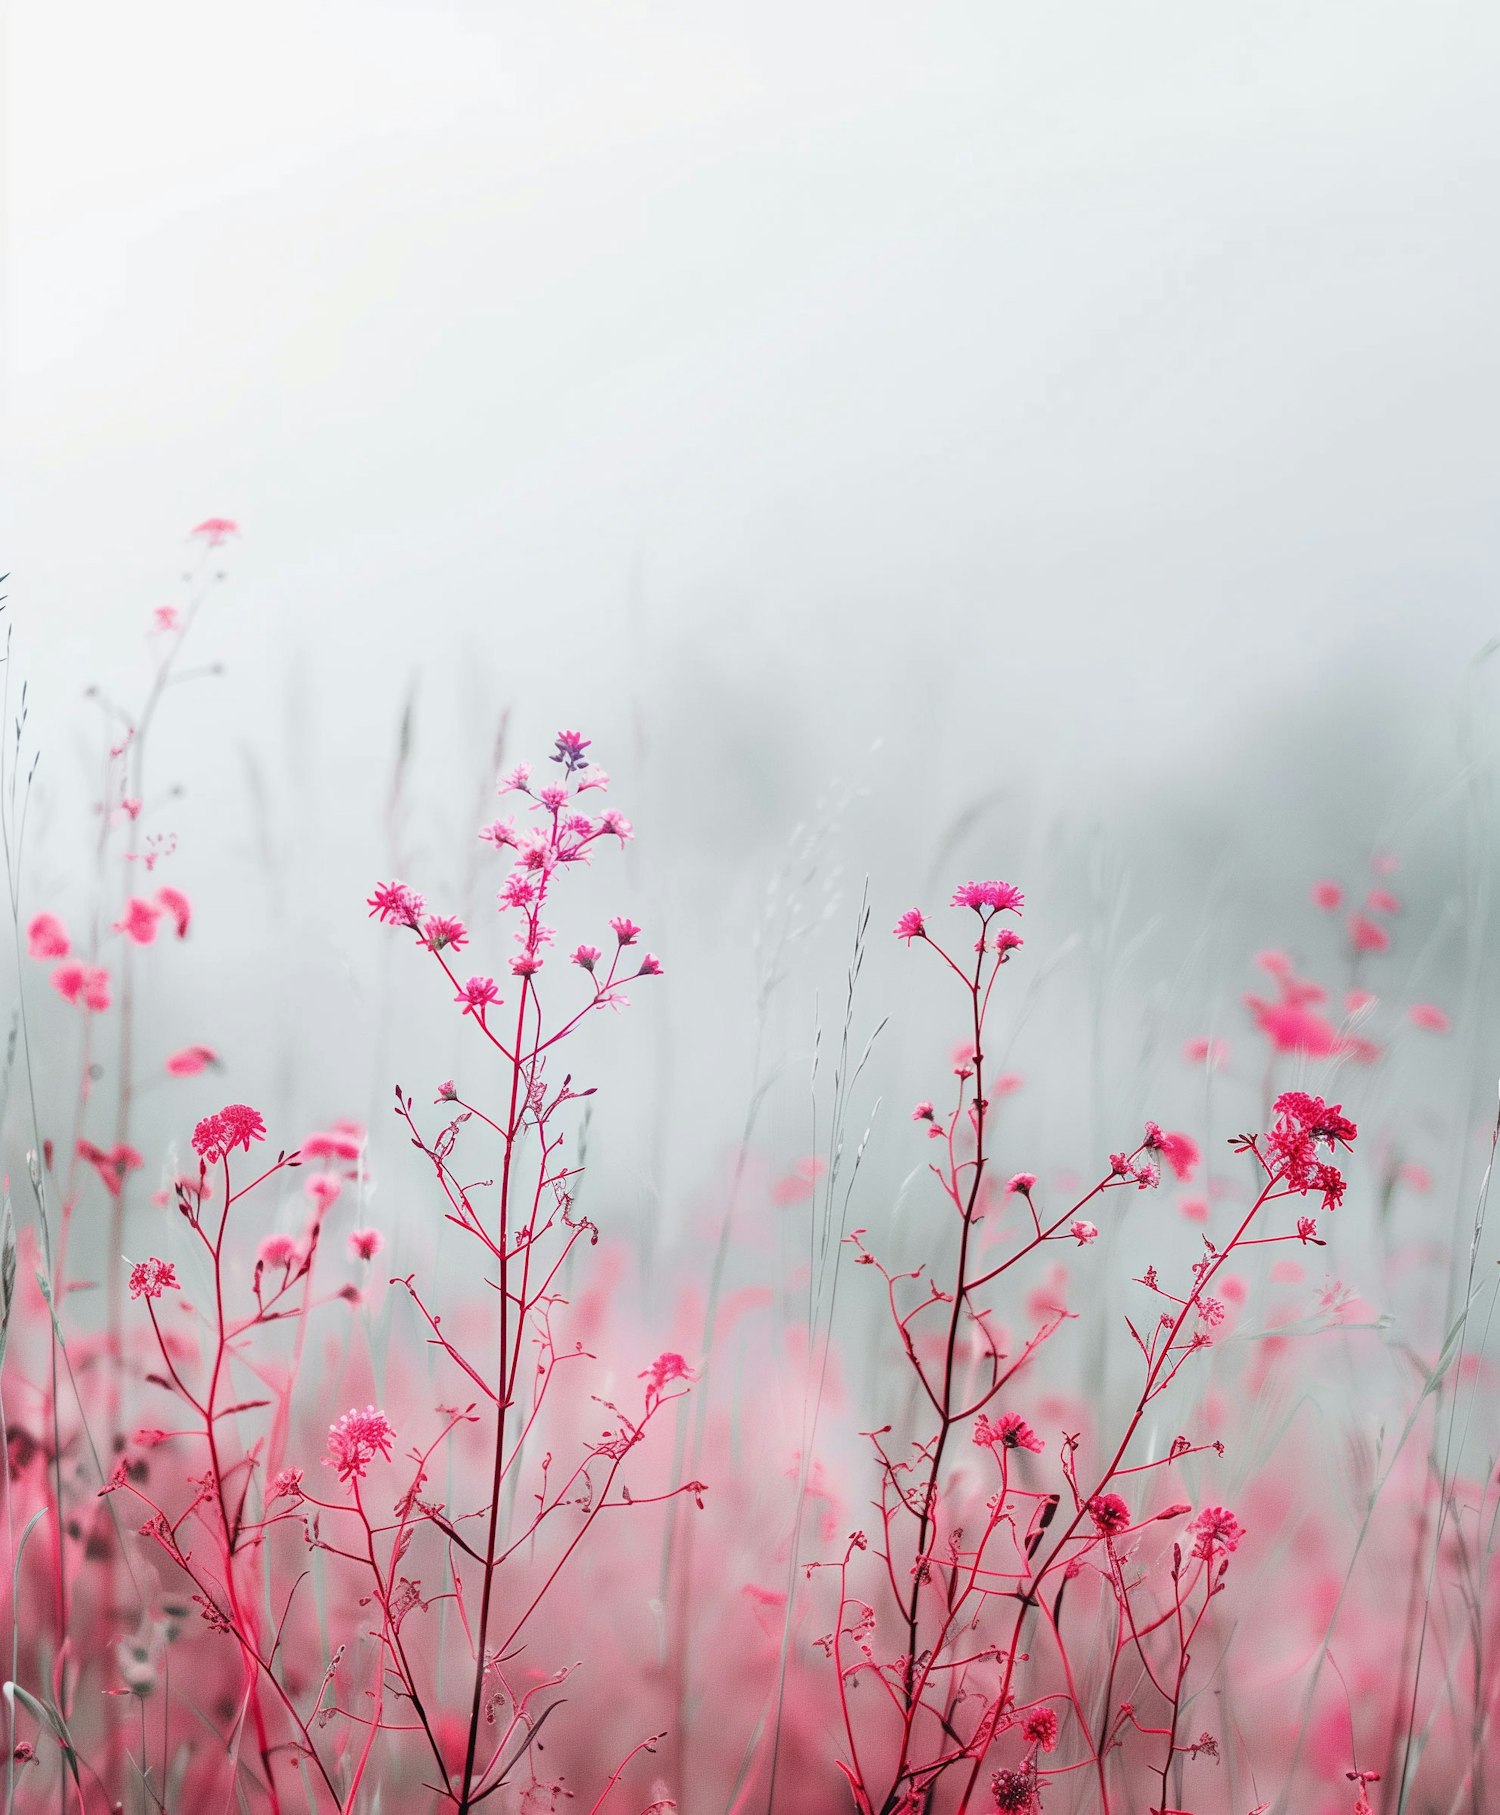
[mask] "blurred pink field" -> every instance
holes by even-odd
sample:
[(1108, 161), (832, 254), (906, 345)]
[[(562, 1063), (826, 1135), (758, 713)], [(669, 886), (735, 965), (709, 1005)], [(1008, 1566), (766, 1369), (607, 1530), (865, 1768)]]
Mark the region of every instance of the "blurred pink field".
[[(387, 1080), (383, 1127), (350, 1104), (278, 1120), (272, 1083), (232, 1066), (208, 996), (184, 1019), (170, 976), (184, 945), (216, 938), (194, 901), (222, 852), (177, 836), (172, 796), (143, 767), (237, 526), (205, 521), (184, 604), (155, 611), (146, 696), (104, 713), (96, 832), (39, 891), (27, 840), (36, 738), (11, 652), (2, 805), (19, 985), (6, 1073), (3, 1343), (7, 1811), (573, 1811), (899, 1815), (994, 1810), (1168, 1815), (1483, 1814), (1497, 1792), (1497, 1439), (1489, 1333), (1496, 1267), (1483, 1223), (1494, 1132), (1461, 1001), (1429, 999), (1396, 857), (1377, 852), (1364, 878), (1277, 877), (1319, 961), (1267, 949), (1219, 979), (1215, 1026), (1167, 1020), (1179, 1082), (1151, 1119), (1088, 1134), (1078, 1065), (1024, 1078), (1004, 1058), (1028, 1004), (1025, 882), (950, 877), (940, 898), (860, 904), (833, 1026), (819, 1029), (810, 1142), (787, 1147), (731, 1102), (684, 1238), (665, 1244), (618, 1214), (610, 1145), (589, 1120), (613, 1079), (657, 1063), (642, 1027), (673, 988), (673, 956), (636, 922), (620, 855), (636, 836), (583, 732), (484, 776), (477, 912), (463, 919), (420, 874), (372, 876), (347, 933), (391, 942), (405, 1070)], [(941, 1036), (889, 1022), (863, 973), (876, 943), (895, 944)], [(895, 1044), (925, 1080), (887, 1148), (870, 1141)], [(1029, 1106), (1052, 1101), (1071, 1147), (1054, 1158)], [(341, 1035), (311, 1012), (289, 1036), (312, 1052)], [(455, 1045), (433, 1042), (416, 1002), (445, 1009)], [(1333, 1241), (1360, 1258), (1356, 1286), (1329, 1267)], [(712, 1074), (720, 1055), (685, 1051), (676, 1062)]]

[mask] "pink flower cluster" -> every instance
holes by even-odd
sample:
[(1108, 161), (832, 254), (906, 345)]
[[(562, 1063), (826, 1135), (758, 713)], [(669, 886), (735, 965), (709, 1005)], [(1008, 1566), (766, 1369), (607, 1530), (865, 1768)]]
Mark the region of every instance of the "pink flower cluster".
[(252, 1140), (264, 1140), (266, 1131), (264, 1121), (259, 1112), (243, 1104), (232, 1104), (198, 1122), (192, 1136), (192, 1147), (205, 1165), (217, 1162), (242, 1145), (248, 1153)]
[(346, 1484), (364, 1477), (370, 1464), (378, 1456), (390, 1461), (394, 1429), (383, 1412), (370, 1405), (363, 1410), (351, 1409), (329, 1428), (327, 1465), (334, 1467), (341, 1482)]

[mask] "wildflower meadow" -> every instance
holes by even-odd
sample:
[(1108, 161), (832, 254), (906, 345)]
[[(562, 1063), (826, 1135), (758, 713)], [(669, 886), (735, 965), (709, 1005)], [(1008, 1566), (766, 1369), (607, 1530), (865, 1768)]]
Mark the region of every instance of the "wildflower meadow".
[[(1277, 943), (1195, 958), (1149, 947), (1146, 999), (1097, 1005), (1092, 1036), (1027, 1046), (1029, 1028), (1073, 1015), (1060, 984), (1072, 947), (1037, 886), (986, 831), (886, 855), (913, 879), (899, 891), (819, 875), (824, 832), (797, 828), (748, 934), (751, 1043), (735, 1050), (676, 1013), (673, 942), (652, 920), (653, 825), (631, 823), (632, 756), (568, 725), (517, 751), (509, 724), (454, 797), (476, 805), (455, 847), (369, 848), (365, 886), (337, 904), (337, 941), (386, 978), (372, 1102), (335, 1099), (348, 1030), (299, 985), (275, 995), (291, 1062), (244, 1059), (215, 1009), (237, 953), (201, 906), (243, 825), (243, 798), (216, 777), (164, 774), (156, 745), (187, 684), (234, 688), (212, 659), (241, 532), (218, 516), (195, 527), (180, 602), (140, 611), (138, 694), (101, 675), (81, 706), (89, 762), (49, 773), (51, 734), (29, 698), (25, 612), (8, 642), (1, 805), (13, 936), (4, 1073), (5, 1196), (1, 1242), (6, 1812), (509, 1811), (522, 1815), (960, 1815), (1484, 1815), (1500, 1794), (1500, 1425), (1495, 1416), (1496, 1249), (1486, 1219), (1497, 1110), (1487, 1027), (1490, 821), (1482, 801), (1469, 862), (1406, 891), (1402, 851), (1377, 845), (1339, 873), (1270, 873)], [(665, 1089), (664, 1016), (677, 1071), (700, 1078), (692, 1182), (675, 1205), (640, 1189), (652, 1142), (607, 1103)], [(273, 939), (254, 960), (269, 1000), (297, 942)], [(1088, 1083), (1101, 1063), (1139, 1074), (1146, 1102), (1109, 1092)], [(821, 939), (806, 1000), (780, 1009), (803, 980), (787, 953)], [(780, 1099), (770, 1049), (782, 1034), (799, 1058)], [(201, 812), (180, 832), (181, 784), (196, 781)]]

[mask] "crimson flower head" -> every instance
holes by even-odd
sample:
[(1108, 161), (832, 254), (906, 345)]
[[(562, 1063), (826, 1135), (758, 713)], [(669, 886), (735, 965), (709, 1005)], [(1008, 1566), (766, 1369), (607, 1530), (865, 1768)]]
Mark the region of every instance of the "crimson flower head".
[(893, 936), (903, 939), (909, 944), (912, 939), (926, 937), (925, 924), (921, 910), (913, 908), (903, 913), (893, 929)]
[(326, 1464), (336, 1469), (341, 1483), (364, 1478), (370, 1463), (379, 1455), (389, 1461), (395, 1432), (384, 1413), (370, 1405), (363, 1410), (351, 1409), (330, 1427)]
[(1022, 1735), (1028, 1742), (1049, 1753), (1055, 1749), (1059, 1731), (1059, 1721), (1056, 1711), (1049, 1706), (1042, 1705), (1032, 1709), (1022, 1720)]
[(181, 891), (168, 885), (158, 889), (156, 899), (162, 911), (171, 915), (174, 923), (176, 935), (179, 939), (185, 938), (189, 929), (192, 910), (189, 898)]
[(348, 1245), (352, 1256), (356, 1259), (366, 1261), (372, 1260), (380, 1251), (384, 1244), (383, 1235), (376, 1229), (352, 1230), (348, 1237)]
[(1116, 1535), (1128, 1528), (1131, 1522), (1128, 1505), (1119, 1494), (1107, 1493), (1093, 1497), (1088, 1503), (1088, 1510), (1097, 1529), (1105, 1535)]
[(1021, 1448), (1040, 1454), (1044, 1448), (1043, 1442), (1018, 1413), (1005, 1413), (992, 1423), (983, 1413), (976, 1421), (973, 1440), (977, 1446), (992, 1448), (1001, 1447), (1010, 1449)]
[(113, 930), (124, 934), (138, 944), (145, 945), (154, 941), (157, 925), (163, 910), (157, 903), (138, 897), (131, 897), (127, 902), (123, 918), (114, 924)]
[(972, 908), (977, 912), (1020, 911), (1024, 901), (1023, 893), (1008, 882), (992, 881), (971, 881), (960, 886), (955, 892), (951, 902), (951, 906)]
[(173, 1264), (154, 1258), (134, 1264), (129, 1279), (129, 1291), (133, 1299), (155, 1299), (160, 1297), (164, 1290), (179, 1290), (180, 1286)]
[(259, 1112), (243, 1104), (232, 1104), (213, 1115), (204, 1118), (196, 1125), (192, 1138), (192, 1147), (206, 1165), (225, 1158), (238, 1146), (243, 1146), (248, 1153), (252, 1140), (264, 1140), (266, 1131), (263, 1119)]

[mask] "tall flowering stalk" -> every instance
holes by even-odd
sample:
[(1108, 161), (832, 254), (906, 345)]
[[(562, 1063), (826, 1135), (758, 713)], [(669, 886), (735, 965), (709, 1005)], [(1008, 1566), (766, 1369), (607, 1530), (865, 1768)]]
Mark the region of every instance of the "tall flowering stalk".
[[(1020, 913), (1024, 898), (1009, 883), (965, 883), (951, 904), (976, 916), (972, 959), (962, 961), (936, 941), (920, 911), (903, 914), (894, 933), (932, 950), (965, 998), (965, 1042), (955, 1068), (956, 1094), (945, 1114), (923, 1100), (912, 1114), (940, 1155), (931, 1168), (958, 1226), (946, 1275), (890, 1270), (854, 1231), (855, 1259), (883, 1276), (892, 1327), (913, 1383), (919, 1415), (904, 1444), (889, 1424), (871, 1433), (879, 1486), (875, 1533), (853, 1532), (837, 1563), (837, 1615), (822, 1645), (834, 1665), (845, 1738), (844, 1774), (861, 1815), (913, 1815), (941, 1807), (965, 1812), (983, 1792), (998, 1810), (1041, 1811), (1048, 1787), (1089, 1772), (1098, 1810), (1140, 1806), (1129, 1786), (1150, 1770), (1158, 1815), (1172, 1815), (1172, 1782), (1187, 1760), (1218, 1752), (1213, 1734), (1185, 1740), (1180, 1732), (1191, 1655), (1244, 1531), (1228, 1508), (1205, 1507), (1163, 1555), (1151, 1528), (1187, 1520), (1194, 1508), (1177, 1500), (1148, 1509), (1153, 1475), (1214, 1444), (1178, 1436), (1162, 1458), (1139, 1456), (1141, 1423), (1194, 1353), (1211, 1345), (1225, 1308), (1210, 1290), (1230, 1255), (1253, 1244), (1318, 1241), (1316, 1214), (1300, 1214), (1293, 1230), (1256, 1233), (1267, 1205), (1316, 1193), (1326, 1211), (1339, 1204), (1345, 1183), (1324, 1151), (1353, 1142), (1355, 1126), (1321, 1099), (1295, 1091), (1278, 1098), (1273, 1128), (1235, 1141), (1259, 1169), (1255, 1199), (1226, 1244), (1210, 1241), (1176, 1294), (1149, 1267), (1137, 1282), (1157, 1304), (1152, 1320), (1126, 1318), (1142, 1371), (1134, 1403), (1118, 1437), (1086, 1443), (1082, 1431), (1060, 1432), (1052, 1481), (1041, 1474), (1048, 1445), (1019, 1405), (1025, 1368), (1069, 1314), (1044, 1294), (1032, 1301), (1032, 1333), (1014, 1349), (997, 1321), (1014, 1269), (1055, 1241), (1090, 1247), (1099, 1228), (1083, 1214), (1115, 1192), (1155, 1188), (1164, 1163), (1185, 1178), (1198, 1160), (1194, 1142), (1150, 1123), (1134, 1149), (1115, 1153), (1093, 1188), (1060, 1212), (1044, 1211), (1034, 1175), (1018, 1173), (996, 1190), (985, 1041), (997, 982), (1023, 942), (1000, 916)], [(1113, 1640), (1102, 1655), (1080, 1656), (1063, 1618), (1081, 1600), (1095, 1608), (1112, 1605)], [(1127, 1657), (1151, 1705), (1116, 1701), (1115, 1681)]]
[[(541, 1720), (507, 1682), (505, 1666), (553, 1584), (604, 1511), (633, 1502), (619, 1478), (623, 1464), (689, 1371), (681, 1356), (664, 1354), (645, 1371), (644, 1404), (633, 1412), (607, 1401), (608, 1425), (572, 1465), (555, 1471), (550, 1453), (542, 1459), (534, 1515), (507, 1531), (505, 1505), (557, 1371), (582, 1353), (558, 1347), (555, 1327), (563, 1267), (581, 1240), (598, 1240), (594, 1225), (573, 1213), (573, 1181), (561, 1111), (592, 1091), (574, 1089), (570, 1072), (555, 1078), (557, 1050), (594, 1012), (627, 1006), (626, 984), (662, 974), (657, 958), (639, 947), (640, 928), (625, 915), (610, 920), (611, 950), (580, 942), (568, 959), (584, 990), (571, 987), (560, 1008), (541, 977), (556, 937), (547, 920), (555, 887), (568, 868), (588, 862), (599, 842), (631, 838), (630, 822), (613, 807), (590, 814), (585, 797), (607, 787), (607, 776), (585, 757), (590, 741), (565, 729), (550, 756), (558, 777), (537, 785), (524, 763), (504, 778), (500, 792), (527, 802), (530, 820), (498, 819), (479, 835), (512, 864), (498, 897), (519, 949), (508, 960), (509, 979), (460, 975), (453, 962), (469, 935), (458, 920), (428, 913), (423, 898), (400, 881), (381, 885), (369, 899), (371, 915), (410, 931), (445, 974), (460, 1012), (500, 1064), (500, 1109), (489, 1113), (450, 1082), (437, 1095), (451, 1117), (432, 1138), (421, 1131), (410, 1095), (397, 1091), (397, 1113), (431, 1166), (451, 1222), (478, 1245), (495, 1295), (495, 1346), (487, 1367), (451, 1341), (412, 1277), (402, 1280), (433, 1344), (481, 1397), (476, 1404), (492, 1428), (487, 1503), (477, 1515), (453, 1515), (416, 1498), (426, 1474), (420, 1466), (402, 1516), (425, 1519), (448, 1539), (456, 1599), (471, 1637), (473, 1665), (461, 1766), (450, 1775), (434, 1741), (435, 1762), (461, 1815), (497, 1790), (530, 1746)], [(536, 1590), (500, 1612), (499, 1584), (506, 1565), (557, 1528), (560, 1536)], [(499, 1178), (485, 1189), (468, 1182), (453, 1161), (465, 1130), (498, 1148)], [(480, 1738), (500, 1707), (510, 1711), (497, 1737)], [(703, 1484), (691, 1481), (655, 1499), (701, 1494)], [(422, 1706), (391, 1642), (406, 1693)], [(380, 1592), (390, 1622), (389, 1582)], [(508, 1009), (500, 988), (514, 992)]]

